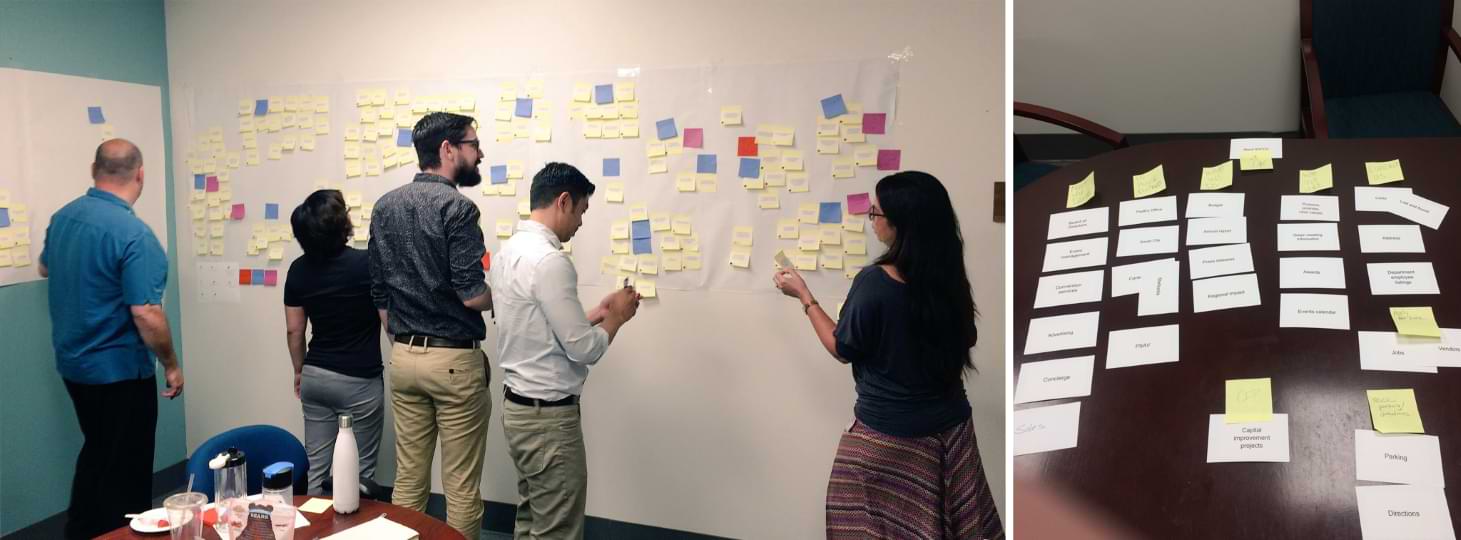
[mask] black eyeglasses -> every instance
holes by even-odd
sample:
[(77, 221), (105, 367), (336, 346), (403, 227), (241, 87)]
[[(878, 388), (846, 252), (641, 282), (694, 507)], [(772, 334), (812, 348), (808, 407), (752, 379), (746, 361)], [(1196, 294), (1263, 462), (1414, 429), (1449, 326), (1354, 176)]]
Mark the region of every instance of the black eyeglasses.
[(869, 218), (873, 217), (884, 218), (887, 216), (884, 214), (879, 212), (873, 211), (869, 211), (868, 214)]
[(463, 144), (467, 144), (471, 145), (475, 149), (480, 150), (480, 139), (471, 139), (469, 140), (465, 140), (459, 141), (455, 144), (459, 145)]

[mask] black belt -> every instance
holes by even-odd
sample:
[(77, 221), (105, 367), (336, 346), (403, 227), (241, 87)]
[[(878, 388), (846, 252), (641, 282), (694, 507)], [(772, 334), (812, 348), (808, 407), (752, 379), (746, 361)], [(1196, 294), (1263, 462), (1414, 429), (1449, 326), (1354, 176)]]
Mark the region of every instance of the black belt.
[(393, 338), (395, 342), (412, 346), (421, 346), (429, 348), (476, 349), (480, 347), (480, 342), (475, 340), (462, 340), (442, 338), (420, 335), (397, 335)]
[(525, 397), (514, 393), (510, 388), (504, 386), (504, 398), (511, 402), (526, 406), (533, 406), (548, 407), (574, 405), (578, 403), (578, 396), (571, 395), (565, 398), (551, 401)]

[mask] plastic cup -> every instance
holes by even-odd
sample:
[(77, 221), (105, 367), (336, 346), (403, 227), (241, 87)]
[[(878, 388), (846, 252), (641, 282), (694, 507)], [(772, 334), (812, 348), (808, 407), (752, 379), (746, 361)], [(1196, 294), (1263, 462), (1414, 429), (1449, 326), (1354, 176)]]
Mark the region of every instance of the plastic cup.
[(207, 501), (206, 495), (195, 492), (185, 492), (172, 495), (165, 499), (164, 504), (169, 522), (171, 540), (198, 540), (202, 539), (203, 518), (202, 514), (203, 508)]

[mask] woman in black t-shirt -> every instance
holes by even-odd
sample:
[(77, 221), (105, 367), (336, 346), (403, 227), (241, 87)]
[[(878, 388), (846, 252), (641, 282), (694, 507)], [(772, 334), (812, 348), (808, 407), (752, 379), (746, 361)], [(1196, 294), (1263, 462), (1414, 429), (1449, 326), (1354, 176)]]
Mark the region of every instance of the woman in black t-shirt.
[[(367, 252), (346, 246), (353, 232), (348, 208), (339, 190), (320, 190), (311, 194), (291, 215), (292, 229), (305, 254), (291, 263), (286, 280), (284, 294), (288, 346), (294, 372), (294, 393), (301, 399), (305, 425), (305, 445), (309, 460), (308, 487), (310, 494), (322, 494), (325, 480), (330, 477), (334, 445), (338, 432), (338, 415), (351, 415), (360, 458), (361, 486), (371, 486), (383, 424), (383, 370), (379, 339), (380, 319), (370, 296), (371, 282)], [(306, 325), (313, 329), (307, 345), (305, 339)]]
[(973, 368), (971, 350), (976, 340), (976, 310), (963, 259), (963, 238), (948, 193), (934, 176), (910, 170), (885, 177), (876, 186), (877, 204), (867, 213), (877, 238), (889, 249), (855, 277), (839, 318), (835, 324), (814, 298), (802, 277), (792, 268), (781, 269), (773, 276), (776, 287), (788, 296), (799, 299), (821, 343), (836, 360), (851, 364), (857, 396), (853, 425), (842, 435), (829, 482), (826, 505), (827, 538), (857, 537), (1004, 538), (1004, 532), (980, 461), (962, 375)]

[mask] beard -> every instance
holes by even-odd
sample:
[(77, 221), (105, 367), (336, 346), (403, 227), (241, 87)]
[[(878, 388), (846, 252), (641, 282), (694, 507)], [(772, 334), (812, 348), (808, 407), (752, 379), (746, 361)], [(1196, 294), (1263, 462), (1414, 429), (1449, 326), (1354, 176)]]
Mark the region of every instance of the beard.
[(454, 178), (457, 184), (462, 187), (471, 187), (479, 185), (482, 181), (482, 177), (478, 168), (477, 164), (462, 163), (458, 165), (454, 175)]

